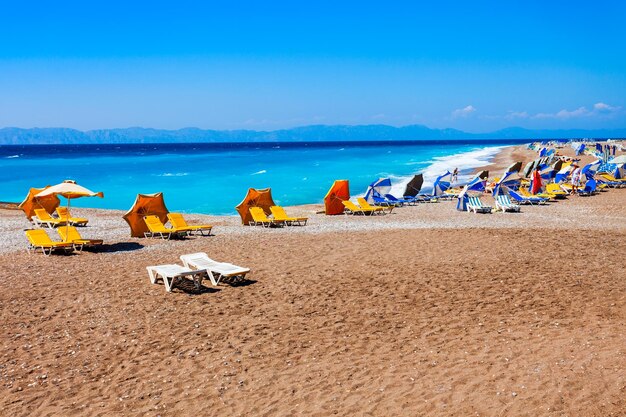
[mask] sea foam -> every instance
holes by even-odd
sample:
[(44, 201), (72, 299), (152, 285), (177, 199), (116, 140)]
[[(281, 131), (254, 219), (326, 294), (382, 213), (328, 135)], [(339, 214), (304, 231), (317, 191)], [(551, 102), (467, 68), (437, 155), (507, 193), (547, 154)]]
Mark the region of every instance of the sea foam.
[[(503, 147), (487, 147), (465, 152), (439, 157), (433, 158), (423, 170), (419, 171), (423, 174), (424, 182), (422, 189), (427, 192), (431, 191), (435, 179), (447, 171), (453, 172), (456, 167), (459, 171), (458, 179), (456, 184), (462, 184), (471, 179), (473, 170), (482, 166), (488, 165), (493, 158)], [(407, 184), (414, 176), (399, 176), (389, 175), (392, 184), (391, 193), (396, 196), (402, 196), (405, 190)]]

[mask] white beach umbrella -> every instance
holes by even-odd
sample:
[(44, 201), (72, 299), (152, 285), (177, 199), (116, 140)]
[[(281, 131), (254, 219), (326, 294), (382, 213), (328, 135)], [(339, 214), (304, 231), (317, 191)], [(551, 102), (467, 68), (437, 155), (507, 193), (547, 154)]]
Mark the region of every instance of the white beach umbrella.
[(626, 155), (621, 155), (612, 159), (609, 163), (618, 165), (621, 164), (625, 164), (626, 162)]
[[(62, 196), (67, 199), (67, 203), (68, 217), (69, 215), (70, 203), (72, 198), (89, 197), (98, 197), (103, 198), (104, 194), (101, 192), (94, 192), (77, 184), (72, 180), (66, 180), (61, 183), (47, 188), (35, 195), (38, 198), (53, 195)], [(69, 220), (66, 224), (67, 229), (69, 229)], [(66, 232), (66, 236), (70, 235)]]

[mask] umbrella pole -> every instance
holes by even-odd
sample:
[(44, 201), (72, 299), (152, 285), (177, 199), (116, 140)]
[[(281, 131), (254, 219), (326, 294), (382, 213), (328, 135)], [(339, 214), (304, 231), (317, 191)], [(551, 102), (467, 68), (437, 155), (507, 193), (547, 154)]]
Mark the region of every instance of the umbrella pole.
[(68, 200), (67, 204), (67, 208), (66, 227), (66, 237), (65, 242), (69, 242), (69, 225), (71, 198), (68, 197), (67, 200)]

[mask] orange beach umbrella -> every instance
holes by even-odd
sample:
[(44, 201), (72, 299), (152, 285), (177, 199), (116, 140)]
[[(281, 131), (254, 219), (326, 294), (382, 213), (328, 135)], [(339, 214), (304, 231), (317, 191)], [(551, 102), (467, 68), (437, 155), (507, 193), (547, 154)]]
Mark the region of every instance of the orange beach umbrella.
[(133, 205), (123, 217), (130, 227), (132, 237), (145, 237), (144, 232), (148, 231), (147, 225), (143, 219), (144, 216), (155, 215), (160, 219), (162, 223), (167, 223), (167, 215), (169, 212), (165, 205), (163, 195), (160, 191), (159, 193), (149, 194), (138, 194)]
[(334, 215), (343, 214), (345, 208), (342, 202), (350, 199), (349, 184), (348, 180), (336, 180), (331, 187), (324, 199), (325, 207), (325, 215)]
[(270, 207), (275, 205), (271, 193), (271, 188), (259, 189), (250, 188), (243, 201), (235, 207), (239, 214), (242, 220), (242, 224), (249, 225), (249, 221), (251, 221), (252, 217), (249, 211), (249, 207), (261, 207), (267, 215), (271, 214)]
[(45, 209), (51, 215), (60, 204), (59, 198), (55, 195), (51, 195), (38, 198), (36, 195), (41, 192), (50, 187), (49, 185), (43, 188), (30, 188), (27, 196), (21, 204), (20, 202), (19, 208), (23, 210), (29, 220), (31, 220), (35, 213), (34, 210), (41, 208)]

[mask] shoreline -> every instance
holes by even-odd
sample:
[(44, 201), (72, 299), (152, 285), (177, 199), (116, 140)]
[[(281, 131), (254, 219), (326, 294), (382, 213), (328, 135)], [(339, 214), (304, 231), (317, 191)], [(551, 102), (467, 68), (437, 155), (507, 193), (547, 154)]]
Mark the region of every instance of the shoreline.
[[(482, 152), (495, 148), (500, 148), (499, 152), (493, 155), (487, 157), (491, 162), (490, 164), (477, 166), (466, 169), (461, 169), (461, 179), (464, 175), (463, 171), (471, 173), (465, 176), (470, 176), (499, 160), (501, 154), (506, 153), (506, 149), (510, 148), (525, 147), (525, 145), (504, 145), (502, 146), (483, 146), (477, 149), (435, 158), (434, 160), (430, 160), (428, 165), (421, 171), (415, 173), (426, 173), (433, 165), (440, 164), (446, 160), (453, 161), (457, 158)], [(400, 185), (404, 192), (404, 185), (412, 178), (413, 174), (407, 175), (398, 175), (391, 173), (391, 177), (399, 178), (401, 180), (393, 182), (394, 188)], [(211, 216), (223, 217), (238, 216), (236, 213), (229, 214), (215, 213), (202, 213), (181, 211), (184, 213), (192, 215)], [(0, 201), (0, 209), (14, 209), (19, 210), (18, 206), (21, 202)], [(127, 208), (104, 208), (82, 207), (75, 207), (78, 210), (127, 211)], [(294, 205), (286, 205), (285, 207), (297, 208), (323, 204), (323, 196), (317, 201)], [(364, 189), (362, 192), (352, 193), (353, 196), (362, 196), (366, 193)], [(454, 164), (450, 163), (448, 167), (451, 171)], [(499, 165), (507, 166), (504, 162)]]
[[(287, 227), (281, 230), (271, 230), (276, 234), (294, 234), (301, 235), (381, 231), (439, 229), (443, 230), (483, 228), (492, 229), (521, 229), (528, 228), (560, 230), (569, 229), (575, 222), (578, 229), (591, 230), (595, 228), (618, 229), (625, 227), (619, 218), (602, 218), (607, 212), (597, 209), (619, 200), (625, 189), (602, 193), (589, 200), (570, 199), (552, 203), (548, 207), (524, 206), (522, 215), (509, 215), (493, 214), (488, 221), (481, 217), (471, 216), (456, 210), (456, 200), (395, 209), (391, 215), (364, 219), (359, 216), (327, 216), (323, 214), (323, 204), (308, 204), (285, 207), (289, 215), (310, 218), (306, 227)], [(74, 216), (92, 219), (89, 226), (80, 230), (84, 238), (103, 239), (107, 242), (142, 242), (147, 248), (168, 246), (170, 241), (160, 242), (154, 239), (130, 238), (128, 225), (122, 218), (126, 210), (73, 208)], [(22, 231), (32, 227), (20, 210), (9, 210), (0, 208), (0, 225), (6, 232), (0, 239), (0, 253), (18, 252), (24, 249), (25, 241)], [(256, 227), (242, 226), (239, 215), (211, 215), (185, 212), (185, 217), (193, 224), (213, 224), (214, 234), (231, 238), (258, 234)], [(493, 177), (517, 160), (525, 161), (535, 157), (537, 153), (524, 146), (513, 146), (504, 148), (492, 158), (489, 164), (475, 168), (474, 173), (487, 168)], [(572, 217), (575, 212), (570, 205), (583, 203), (577, 210), (583, 217), (577, 220)], [(491, 195), (484, 195), (485, 204), (494, 205)], [(552, 217), (563, 219), (559, 222), (554, 222)], [(56, 232), (49, 230), (49, 234), (54, 238)]]

